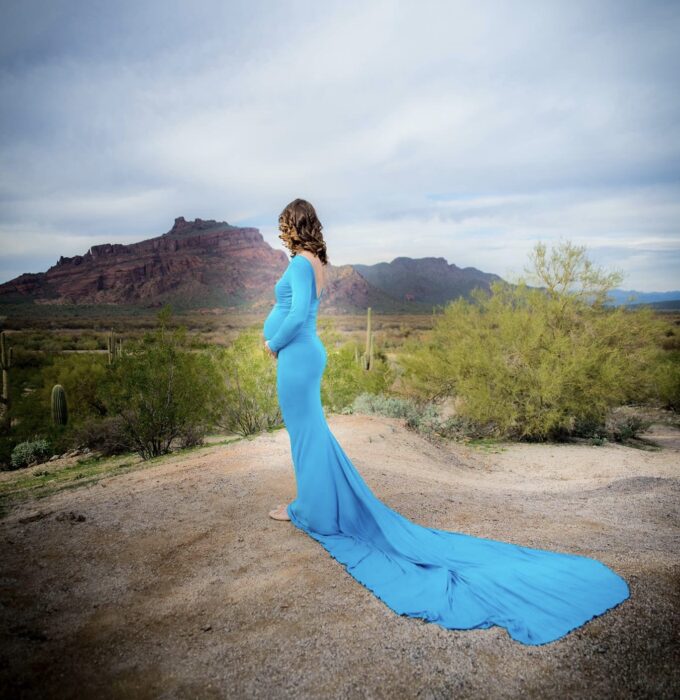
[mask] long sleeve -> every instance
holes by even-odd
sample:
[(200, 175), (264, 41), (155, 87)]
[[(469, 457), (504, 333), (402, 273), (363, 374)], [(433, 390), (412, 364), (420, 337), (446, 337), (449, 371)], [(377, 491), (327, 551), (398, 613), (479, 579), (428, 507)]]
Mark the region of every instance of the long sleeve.
[(291, 261), (289, 271), (292, 296), (289, 312), (277, 331), (268, 342), (269, 347), (275, 352), (286, 346), (295, 336), (306, 320), (311, 302), (314, 270), (312, 264), (303, 262), (298, 254)]

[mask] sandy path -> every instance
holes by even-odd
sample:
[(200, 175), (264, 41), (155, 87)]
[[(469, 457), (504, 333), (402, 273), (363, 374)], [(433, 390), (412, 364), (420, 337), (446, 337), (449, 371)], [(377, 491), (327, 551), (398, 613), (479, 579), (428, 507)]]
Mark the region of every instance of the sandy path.
[[(504, 629), (450, 631), (416, 619), (397, 616), (344, 570), (319, 544), (287, 522), (275, 522), (266, 516), (272, 506), (292, 499), (296, 491), (285, 430), (183, 456), (170, 456), (161, 464), (56, 495), (14, 511), (0, 524), (3, 544), (1, 589), (2, 641), (0, 685), (12, 698), (319, 698), (674, 697), (680, 688), (680, 497), (680, 442), (677, 429), (656, 426), (652, 434), (665, 448), (654, 453), (621, 446), (508, 445), (494, 453), (457, 445), (436, 447), (403, 427), (401, 420), (358, 416), (331, 416), (328, 424), (370, 486), (384, 502), (420, 524), (600, 559), (630, 582), (631, 599), (552, 644), (529, 648), (510, 639)], [(42, 511), (47, 516), (26, 523), (20, 519)]]

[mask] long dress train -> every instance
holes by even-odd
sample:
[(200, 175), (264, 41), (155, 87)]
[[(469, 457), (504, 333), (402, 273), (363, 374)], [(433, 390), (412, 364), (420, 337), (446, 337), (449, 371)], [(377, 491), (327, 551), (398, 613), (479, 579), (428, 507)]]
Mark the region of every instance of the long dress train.
[(298, 495), (286, 510), (294, 525), (319, 542), (355, 578), (398, 614), (426, 619), (448, 629), (484, 629), (495, 625), (506, 628), (511, 638), (528, 645), (540, 645), (556, 640), (630, 597), (627, 582), (600, 561), (584, 556), (525, 547), (510, 543), (418, 525), (387, 506), (374, 495), (335, 438), (326, 421), (320, 398), (320, 386), (327, 359), (326, 351), (315, 329), (319, 302), (313, 265), (304, 255), (295, 255), (275, 286), (275, 303), (263, 326), (263, 335), (277, 354), (277, 392), (284, 422), (289, 434)]

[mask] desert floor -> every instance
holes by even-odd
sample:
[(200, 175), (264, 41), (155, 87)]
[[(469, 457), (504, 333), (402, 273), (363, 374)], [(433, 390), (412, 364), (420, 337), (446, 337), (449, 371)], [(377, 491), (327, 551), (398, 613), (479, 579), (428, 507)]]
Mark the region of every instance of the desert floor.
[(647, 433), (662, 449), (648, 450), (619, 445), (501, 444), (489, 450), (457, 443), (439, 447), (406, 429), (401, 420), (356, 415), (328, 417), (330, 428), (374, 492), (391, 507), (419, 524), (535, 547), (595, 557), (627, 579), (631, 598), (553, 643), (532, 647), (513, 641), (504, 629), (458, 631), (396, 614), (357, 581), (315, 541), (289, 523), (266, 517), (273, 505), (294, 499), (295, 485), (286, 430), (164, 458), (158, 463), (18, 506), (0, 522), (2, 540), (0, 688), (6, 698), (612, 698), (672, 698), (680, 692), (680, 430), (658, 424)]

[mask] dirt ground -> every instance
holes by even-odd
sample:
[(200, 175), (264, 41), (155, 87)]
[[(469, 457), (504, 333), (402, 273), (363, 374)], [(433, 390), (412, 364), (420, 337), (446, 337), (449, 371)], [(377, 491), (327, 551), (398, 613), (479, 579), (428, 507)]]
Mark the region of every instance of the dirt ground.
[(489, 451), (459, 444), (437, 447), (405, 428), (401, 420), (353, 415), (328, 417), (331, 429), (375, 493), (391, 507), (420, 524), (529, 546), (596, 557), (625, 578), (631, 588), (631, 598), (552, 644), (530, 647), (511, 640), (504, 629), (458, 631), (397, 615), (358, 582), (315, 541), (289, 523), (269, 520), (267, 510), (294, 497), (295, 485), (286, 430), (164, 459), (160, 463), (17, 507), (0, 524), (2, 539), (0, 689), (5, 698), (666, 698), (680, 694), (680, 430), (656, 424), (648, 434), (664, 448), (655, 452), (624, 446), (509, 444)]

